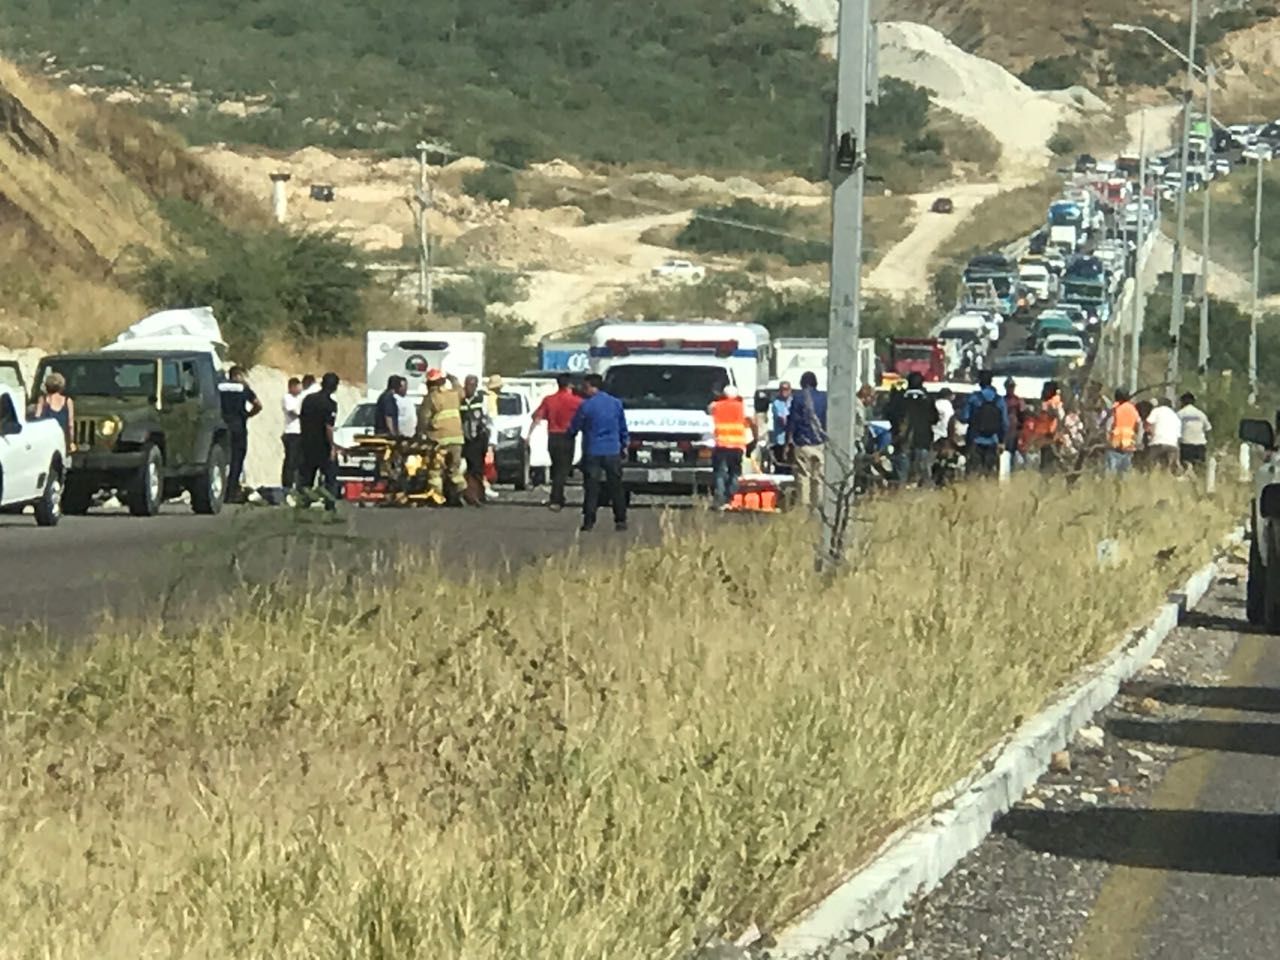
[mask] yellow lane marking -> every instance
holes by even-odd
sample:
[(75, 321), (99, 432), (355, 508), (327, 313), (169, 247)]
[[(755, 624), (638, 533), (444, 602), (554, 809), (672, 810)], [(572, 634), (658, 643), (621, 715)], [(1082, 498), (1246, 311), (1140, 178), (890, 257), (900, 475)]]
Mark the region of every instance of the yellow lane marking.
[[(1139, 956), (1152, 911), (1163, 892), (1171, 872), (1167, 870), (1119, 865), (1112, 868), (1097, 897), (1085, 927), (1077, 938), (1072, 955), (1079, 960), (1130, 960)], [(1200, 750), (1170, 766), (1165, 777), (1153, 792), (1149, 808), (1159, 810), (1193, 810), (1222, 754)], [(1168, 822), (1143, 822), (1140, 818), (1132, 836), (1116, 838), (1118, 859), (1123, 859), (1124, 843), (1136, 850), (1162, 848), (1175, 852), (1190, 849), (1195, 839), (1187, 829), (1171, 832)], [(1227, 665), (1225, 686), (1247, 686), (1264, 652), (1262, 638), (1246, 634), (1240, 640)], [(1242, 716), (1241, 711), (1214, 711), (1215, 716), (1230, 719)], [(1223, 746), (1227, 745), (1229, 730), (1224, 727)], [(1195, 822), (1189, 818), (1185, 823), (1189, 827)]]

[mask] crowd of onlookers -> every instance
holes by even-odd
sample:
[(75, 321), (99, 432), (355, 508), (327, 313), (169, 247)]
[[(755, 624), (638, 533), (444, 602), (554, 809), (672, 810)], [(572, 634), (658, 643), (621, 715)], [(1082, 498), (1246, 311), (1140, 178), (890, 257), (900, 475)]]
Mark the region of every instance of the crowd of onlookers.
[[(949, 388), (929, 392), (921, 375), (915, 372), (891, 388), (886, 404), (869, 385), (858, 392), (865, 424), (864, 449), (855, 468), (862, 488), (943, 485), (962, 476), (992, 476), (1003, 468), (1010, 472), (1032, 469), (1045, 474), (1080, 471), (1094, 465), (1111, 474), (1123, 474), (1135, 468), (1163, 469), (1181, 473), (1205, 462), (1212, 425), (1191, 392), (1182, 394), (1176, 406), (1169, 397), (1135, 402), (1128, 391), (1119, 387), (1108, 397), (1098, 384), (1087, 385), (1078, 395), (1065, 396), (1060, 383), (1048, 380), (1037, 398), (1019, 396), (1016, 380), (1007, 378), (998, 390), (990, 371), (983, 371), (972, 392), (958, 393)], [(771, 470), (796, 474), (798, 503), (805, 506), (815, 498), (824, 466), (827, 398), (809, 373), (797, 392), (783, 382), (765, 414), (769, 427), (768, 465)]]

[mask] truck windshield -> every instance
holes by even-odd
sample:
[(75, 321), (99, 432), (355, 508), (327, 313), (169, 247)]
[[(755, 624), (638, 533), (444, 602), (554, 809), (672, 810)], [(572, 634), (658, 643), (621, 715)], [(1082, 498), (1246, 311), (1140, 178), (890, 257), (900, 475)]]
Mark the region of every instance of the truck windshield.
[(156, 392), (157, 362), (153, 359), (119, 359), (104, 356), (90, 358), (56, 359), (42, 363), (36, 379), (36, 384), (42, 384), (49, 373), (56, 372), (66, 378), (66, 394), (73, 398), (81, 396), (124, 397), (154, 397)]
[(629, 409), (660, 409), (705, 410), (729, 380), (725, 368), (713, 366), (624, 365), (610, 368), (606, 373), (604, 390), (617, 398)]
[(934, 358), (936, 348), (931, 345), (904, 345), (898, 344), (893, 346), (893, 355), (896, 360), (903, 360), (917, 362), (931, 362)]

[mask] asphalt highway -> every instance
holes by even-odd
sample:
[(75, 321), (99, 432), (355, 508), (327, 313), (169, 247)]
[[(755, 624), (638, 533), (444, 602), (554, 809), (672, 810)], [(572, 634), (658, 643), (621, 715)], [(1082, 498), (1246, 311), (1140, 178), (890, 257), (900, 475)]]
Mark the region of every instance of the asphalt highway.
[(168, 504), (157, 518), (135, 518), (122, 511), (98, 511), (82, 517), (65, 517), (56, 528), (38, 528), (31, 516), (0, 515), (0, 536), (6, 544), (0, 578), (0, 630), (21, 627), (47, 629), (58, 638), (75, 639), (106, 614), (122, 617), (154, 614), (164, 603), (170, 611), (187, 609), (212, 595), (233, 589), (243, 573), (259, 580), (306, 571), (369, 571), (371, 556), (391, 557), (401, 551), (436, 554), (462, 576), (474, 570), (505, 572), (578, 546), (585, 555), (619, 553), (636, 544), (660, 541), (662, 504), (638, 504), (632, 511), (627, 532), (615, 532), (606, 508), (594, 532), (579, 535), (580, 513), (573, 505), (556, 514), (539, 505), (539, 493), (520, 497), (504, 491), (501, 501), (478, 509), (364, 508), (343, 505), (333, 522), (322, 512), (263, 507), (228, 508), (218, 517), (195, 516), (182, 504)]
[(1002, 820), (991, 837), (915, 908), (900, 929), (874, 952), (884, 960), (1195, 960), (1272, 960), (1280, 949), (1280, 723), (1280, 646), (1243, 620), (1242, 568), (1221, 581), (1202, 609), (1190, 612), (1143, 678), (1128, 687), (1098, 721), (1092, 743), (1081, 738), (1070, 748), (1070, 772), (1050, 773)]

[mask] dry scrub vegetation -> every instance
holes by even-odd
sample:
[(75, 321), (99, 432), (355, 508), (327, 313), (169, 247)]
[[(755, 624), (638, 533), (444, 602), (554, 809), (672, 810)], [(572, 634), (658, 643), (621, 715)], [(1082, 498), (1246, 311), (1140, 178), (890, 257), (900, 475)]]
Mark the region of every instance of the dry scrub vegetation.
[[(672, 518), (663, 549), (638, 549), (616, 564), (565, 557), (513, 577), (460, 584), (433, 566), (404, 569), (398, 582), (363, 571), (321, 590), (257, 589), (237, 599), (237, 611), (193, 629), (112, 627), (63, 656), (21, 649), (3, 667), (1, 954), (7, 957), (493, 958), (683, 957), (708, 934), (781, 922), (812, 901), (1048, 696), (1073, 671), (1104, 653), (1185, 573), (1206, 560), (1234, 513), (1231, 502), (1164, 479), (1045, 486), (1028, 477), (999, 492), (980, 484), (934, 496), (907, 496), (867, 507), (859, 569), (826, 585), (808, 572), (811, 531), (798, 520), (718, 526), (687, 514)], [(1103, 574), (1095, 568), (1095, 544), (1106, 536), (1121, 541), (1121, 568)]]

